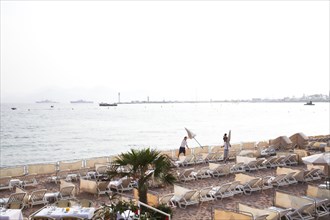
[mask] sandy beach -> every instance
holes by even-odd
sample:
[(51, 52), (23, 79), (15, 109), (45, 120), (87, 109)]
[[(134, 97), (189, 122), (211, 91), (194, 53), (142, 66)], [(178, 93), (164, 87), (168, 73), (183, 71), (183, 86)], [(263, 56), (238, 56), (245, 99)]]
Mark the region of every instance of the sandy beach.
[[(233, 197), (225, 198), (222, 200), (217, 200), (209, 202), (205, 202), (202, 204), (189, 206), (185, 209), (177, 207), (173, 209), (173, 219), (212, 219), (212, 213), (214, 208), (221, 209), (229, 209), (231, 210), (236, 209), (237, 203), (241, 203), (253, 207), (263, 209), (273, 205), (275, 188), (257, 192), (254, 192), (250, 195), (236, 195)], [(201, 189), (202, 187), (213, 186), (217, 186), (229, 182), (234, 181), (235, 177), (235, 174), (228, 174), (230, 175), (213, 178), (214, 177), (203, 179), (176, 183), (180, 186), (191, 189)], [(48, 182), (48, 175), (40, 175), (37, 177), (38, 185), (35, 187), (27, 187), (25, 190), (28, 194), (37, 189), (47, 189), (47, 192), (55, 192), (59, 191), (59, 184)], [(307, 183), (300, 183), (292, 185), (280, 187), (280, 189), (298, 196), (301, 196), (306, 194), (307, 185), (309, 184), (317, 186), (325, 180), (320, 180)], [(76, 200), (85, 199), (90, 199), (94, 202), (94, 206), (98, 207), (104, 203), (108, 203), (109, 201), (108, 197), (104, 195), (99, 197), (85, 192), (78, 193), (76, 196)], [(267, 169), (269, 168), (246, 173), (249, 175), (257, 177), (268, 176), (276, 176), (276, 169)], [(154, 194), (158, 194), (160, 196), (173, 192), (173, 186), (166, 186), (168, 187), (152, 188), (148, 189)], [(41, 205), (23, 209), (23, 216), (26, 218), (33, 213), (42, 207)], [(15, 191), (3, 190), (0, 193), (0, 198), (8, 197)], [(198, 165), (187, 166), (196, 170), (209, 165), (205, 164), (200, 164)], [(294, 169), (305, 170), (307, 165), (302, 164), (300, 165), (294, 166)], [(80, 185), (79, 180), (72, 182), (78, 190)], [(132, 191), (127, 192), (123, 194), (128, 197), (133, 197)], [(174, 168), (174, 172), (181, 171), (187, 167), (180, 167), (178, 168)], [(229, 163), (234, 165), (234, 160)]]
[[(183, 181), (178, 181), (173, 185), (167, 186), (154, 184), (149, 186), (149, 193), (153, 195), (158, 199), (167, 194), (174, 193), (182, 187), (189, 190), (199, 190), (205, 187), (215, 187), (238, 180), (242, 185), (250, 179), (258, 177), (260, 182), (263, 177), (274, 177), (292, 172), (298, 175), (296, 177), (297, 182), (282, 186), (270, 188), (263, 188), (250, 194), (240, 193), (233, 196), (192, 205), (182, 208), (178, 206), (173, 208), (173, 219), (214, 219), (214, 210), (237, 210), (238, 204), (243, 204), (254, 208), (265, 209), (274, 205), (274, 196), (278, 190), (283, 191), (295, 196), (305, 196), (307, 192), (307, 188), (311, 185), (317, 187), (325, 182), (325, 178), (321, 179), (306, 180), (305, 175), (306, 171), (311, 169), (318, 168), (320, 172), (325, 172), (319, 167), (312, 167), (303, 163), (301, 158), (310, 154), (320, 153), (320, 146), (323, 144), (327, 145), (330, 138), (330, 136), (307, 137), (300, 133), (289, 138), (283, 136), (273, 140), (269, 143), (265, 142), (253, 143), (248, 142), (237, 145), (232, 145), (229, 156), (230, 160), (226, 163), (221, 158), (216, 161), (210, 162), (205, 159), (211, 155), (223, 155), (223, 150), (222, 146), (214, 146), (210, 149), (206, 148), (189, 148), (185, 157), (180, 157), (181, 163), (184, 159), (193, 158), (193, 164), (183, 166), (183, 164), (175, 166), (176, 162), (173, 160), (173, 166), (171, 171), (175, 176), (187, 169), (192, 169), (196, 172), (203, 168), (211, 169), (215, 167), (228, 168), (224, 175), (217, 177), (210, 177), (199, 179), (194, 179)], [(29, 169), (30, 173), (40, 173), (35, 176), (37, 184), (33, 186), (28, 186), (23, 189), (29, 196), (34, 191), (40, 189), (46, 189), (47, 193), (60, 192), (60, 183), (65, 179), (70, 182), (63, 182), (75, 185), (75, 198), (72, 202), (77, 204), (81, 199), (88, 199), (93, 201), (93, 207), (97, 208), (110, 202), (109, 197), (105, 195), (101, 195), (97, 196), (96, 191), (86, 191), (86, 182), (83, 181), (82, 171), (93, 171), (97, 170), (101, 167), (108, 169), (109, 163), (101, 161), (109, 161), (109, 158), (92, 158), (85, 161), (63, 161), (56, 164), (49, 164), (29, 165), (29, 167), (23, 167), (1, 168), (1, 177), (10, 175), (12, 180), (24, 178), (23, 172)], [(275, 159), (283, 162), (276, 162), (274, 166), (253, 169), (249, 171), (243, 168), (244, 171), (235, 172), (229, 169), (240, 163), (247, 164), (252, 161), (256, 162), (256, 158), (260, 158), (265, 165), (267, 160)], [(37, 205), (30, 207), (26, 205), (22, 212), (25, 219), (43, 207), (43, 205)], [(273, 146), (279, 146), (282, 150), (276, 151), (276, 155), (260, 155), (263, 150), (269, 144)], [(16, 191), (15, 186), (12, 190), (4, 189), (0, 191), (0, 198), (7, 198)], [(121, 194), (121, 198), (125, 200), (134, 199), (134, 194), (132, 189)], [(69, 181), (67, 177), (68, 173), (81, 174), (80, 178), (74, 178)], [(169, 151), (161, 153), (171, 156), (177, 155), (177, 151)], [(292, 143), (299, 147), (309, 148), (309, 150), (297, 149), (292, 149)], [(293, 158), (294, 163), (284, 162), (283, 158)], [(105, 172), (104, 176), (97, 181), (109, 181)], [(61, 177), (61, 180), (56, 182), (50, 180), (54, 177)], [(95, 180), (91, 180), (90, 184), (96, 184)], [(54, 174), (55, 168), (61, 171)], [(327, 146), (322, 150), (330, 150)], [(58, 173), (65, 172), (64, 176)], [(198, 157), (202, 162), (198, 163)], [(85, 168), (81, 168), (83, 163)], [(56, 201), (50, 201), (50, 204)]]

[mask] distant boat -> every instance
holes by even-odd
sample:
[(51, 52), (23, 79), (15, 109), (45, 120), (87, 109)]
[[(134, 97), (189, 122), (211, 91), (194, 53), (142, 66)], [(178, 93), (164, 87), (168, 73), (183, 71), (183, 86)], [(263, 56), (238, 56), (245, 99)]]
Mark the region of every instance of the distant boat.
[(87, 101), (83, 100), (79, 99), (81, 100), (71, 101), (70, 102), (70, 103), (75, 104), (81, 104), (81, 103), (85, 104), (89, 103), (93, 103), (93, 101)]
[(312, 103), (313, 102), (311, 101), (308, 102), (303, 105), (316, 105)]
[(14, 107), (10, 109), (15, 110), (18, 109)]
[(99, 103), (99, 106), (117, 106), (117, 103)]
[(36, 101), (36, 103), (58, 103), (50, 100), (43, 100), (41, 101)]

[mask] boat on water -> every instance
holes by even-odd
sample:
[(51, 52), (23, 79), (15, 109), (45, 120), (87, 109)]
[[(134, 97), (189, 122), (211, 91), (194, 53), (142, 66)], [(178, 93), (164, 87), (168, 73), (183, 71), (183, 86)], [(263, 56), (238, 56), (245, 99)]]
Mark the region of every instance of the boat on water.
[(92, 104), (94, 102), (92, 101), (88, 101), (80, 99), (81, 100), (71, 101), (70, 102), (70, 103), (75, 104), (88, 104), (88, 103)]
[(99, 103), (99, 106), (117, 106), (117, 103)]
[(58, 103), (50, 100), (45, 99), (47, 100), (37, 101), (35, 102), (37, 103)]
[(312, 103), (313, 102), (311, 101), (308, 102), (303, 105), (316, 105)]

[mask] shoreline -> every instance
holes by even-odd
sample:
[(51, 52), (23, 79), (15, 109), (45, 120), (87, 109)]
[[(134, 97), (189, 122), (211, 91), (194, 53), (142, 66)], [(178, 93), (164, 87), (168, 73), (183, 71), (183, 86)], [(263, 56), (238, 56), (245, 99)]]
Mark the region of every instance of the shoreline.
[[(57, 167), (60, 162), (69, 162), (82, 161), (82, 165), (85, 165), (87, 160), (100, 159), (107, 158), (107, 162), (111, 162), (112, 158), (113, 158), (119, 155), (120, 154), (117, 154), (113, 155), (106, 155), (87, 158), (76, 158), (67, 160), (51, 161), (40, 162), (36, 163), (20, 164), (16, 165), (4, 166), (0, 165), (0, 171), (3, 169), (18, 167), (22, 167), (23, 166), (25, 171), (26, 171), (28, 166), (35, 165), (52, 164), (56, 164)], [(249, 145), (249, 148), (257, 148), (260, 143), (264, 144), (265, 146), (265, 140), (261, 141), (252, 141), (246, 142), (232, 143), (232, 145), (236, 147), (239, 151), (244, 150), (245, 146), (245, 145)], [(330, 141), (330, 134), (325, 134), (327, 135), (320, 135), (308, 136), (309, 143), (310, 142), (318, 142), (318, 140), (326, 139), (325, 143), (326, 142)], [(173, 154), (168, 156), (172, 157), (178, 154), (177, 153), (178, 149), (168, 149), (166, 150), (159, 150), (157, 151), (164, 152), (172, 152), (170, 153)], [(206, 145), (202, 147), (208, 151), (206, 152), (211, 152), (213, 148), (219, 147), (221, 145)], [(198, 147), (191, 147), (192, 151), (191, 153), (194, 154), (194, 150), (197, 149), (197, 152), (200, 147), (196, 146)], [(267, 141), (269, 142), (273, 139), (271, 139)], [(23, 174), (28, 174), (28, 172), (27, 172)], [(253, 145), (255, 146), (251, 146), (251, 144)], [(156, 148), (152, 148), (150, 149), (154, 149)], [(81, 167), (84, 168), (84, 166)]]

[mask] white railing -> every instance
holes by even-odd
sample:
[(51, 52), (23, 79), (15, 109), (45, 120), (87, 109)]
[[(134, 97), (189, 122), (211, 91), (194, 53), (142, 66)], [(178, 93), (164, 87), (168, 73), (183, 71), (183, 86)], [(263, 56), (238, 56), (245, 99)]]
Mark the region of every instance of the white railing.
[(138, 206), (140, 211), (140, 207), (141, 205), (146, 207), (152, 210), (160, 213), (168, 217), (168, 220), (171, 220), (171, 215), (160, 210), (146, 204), (142, 202), (138, 201)]

